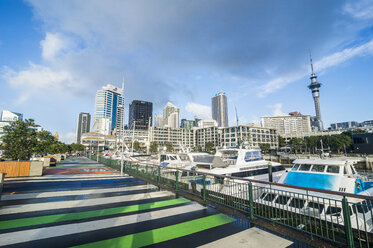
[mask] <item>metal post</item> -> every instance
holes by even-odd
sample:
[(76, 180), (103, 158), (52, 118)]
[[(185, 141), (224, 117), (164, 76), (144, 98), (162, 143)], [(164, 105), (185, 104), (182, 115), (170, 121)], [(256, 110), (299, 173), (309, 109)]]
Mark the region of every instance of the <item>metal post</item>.
[(160, 173), (161, 171), (159, 165), (158, 167), (158, 178), (157, 176), (158, 187), (160, 184)]
[(251, 182), (247, 185), (249, 185), (249, 203), (250, 213), (250, 217), (249, 215), (250, 220), (253, 220), (254, 218), (253, 200), (253, 191), (252, 184)]
[(124, 129), (123, 126), (121, 132), (122, 136), (121, 153), (121, 176), (123, 176), (123, 169), (124, 163), (123, 159), (124, 161), (123, 155), (124, 157)]
[(97, 159), (97, 164), (99, 160), (99, 158), (98, 160), (99, 154), (99, 141), (97, 144), (97, 157), (96, 155)]
[(175, 174), (176, 178), (176, 184), (175, 188), (176, 192), (178, 192), (179, 186), (179, 171), (177, 170)]
[(206, 202), (206, 175), (203, 175), (203, 201)]
[(347, 246), (350, 248), (352, 248), (354, 247), (354, 243), (352, 229), (350, 216), (350, 212), (347, 198), (344, 196), (342, 200), (343, 217), (344, 221), (344, 225), (345, 229)]

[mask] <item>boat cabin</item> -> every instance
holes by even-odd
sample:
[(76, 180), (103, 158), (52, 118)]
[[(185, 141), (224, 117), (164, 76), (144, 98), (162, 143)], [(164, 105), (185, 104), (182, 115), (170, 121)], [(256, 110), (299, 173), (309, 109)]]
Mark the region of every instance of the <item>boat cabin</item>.
[(370, 183), (364, 183), (362, 179), (357, 173), (352, 161), (348, 161), (327, 159), (298, 159), (293, 162), (294, 164), (292, 168), (286, 171), (280, 179), (279, 183), (290, 185), (335, 191), (356, 194), (361, 192), (371, 187)]

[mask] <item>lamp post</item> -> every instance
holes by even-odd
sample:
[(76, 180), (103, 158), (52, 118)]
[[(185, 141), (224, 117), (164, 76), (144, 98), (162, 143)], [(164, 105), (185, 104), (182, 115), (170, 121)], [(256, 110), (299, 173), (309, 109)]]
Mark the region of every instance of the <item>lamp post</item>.
[(98, 164), (99, 158), (98, 160), (99, 154), (99, 141), (97, 141), (97, 155), (96, 153), (97, 162)]
[(124, 132), (123, 127), (121, 131), (122, 137), (122, 142), (121, 146), (122, 144), (121, 151), (121, 176), (123, 176), (123, 171), (124, 163), (123, 159), (125, 158), (123, 158), (124, 152)]

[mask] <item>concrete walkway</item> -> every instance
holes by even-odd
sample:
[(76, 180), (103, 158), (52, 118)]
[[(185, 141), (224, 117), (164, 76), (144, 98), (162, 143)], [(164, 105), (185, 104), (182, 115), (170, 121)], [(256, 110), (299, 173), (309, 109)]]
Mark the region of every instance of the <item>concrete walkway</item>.
[[(236, 219), (223, 214), (212, 208), (203, 206), (182, 197), (176, 198), (173, 193), (166, 191), (159, 191), (156, 187), (136, 178), (127, 176), (121, 177), (119, 173), (85, 158), (72, 158), (66, 160), (55, 168), (47, 170), (47, 175), (40, 177), (7, 179), (0, 204), (0, 246), (15, 247), (69, 247), (73, 246), (90, 247), (196, 247), (200, 246), (211, 247), (287, 247), (293, 243), (277, 236), (255, 228), (250, 229), (237, 223)], [(53, 172), (48, 170), (58, 170)]]

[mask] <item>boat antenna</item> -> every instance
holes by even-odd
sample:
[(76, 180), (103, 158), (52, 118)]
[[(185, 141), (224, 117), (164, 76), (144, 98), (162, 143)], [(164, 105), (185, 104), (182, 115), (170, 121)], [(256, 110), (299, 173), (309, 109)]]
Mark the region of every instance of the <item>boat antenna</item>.
[(236, 130), (237, 144), (238, 147), (242, 146), (240, 144), (239, 146), (240, 140), (238, 136), (239, 121), (237, 111), (237, 109), (235, 105), (236, 120), (237, 125)]

